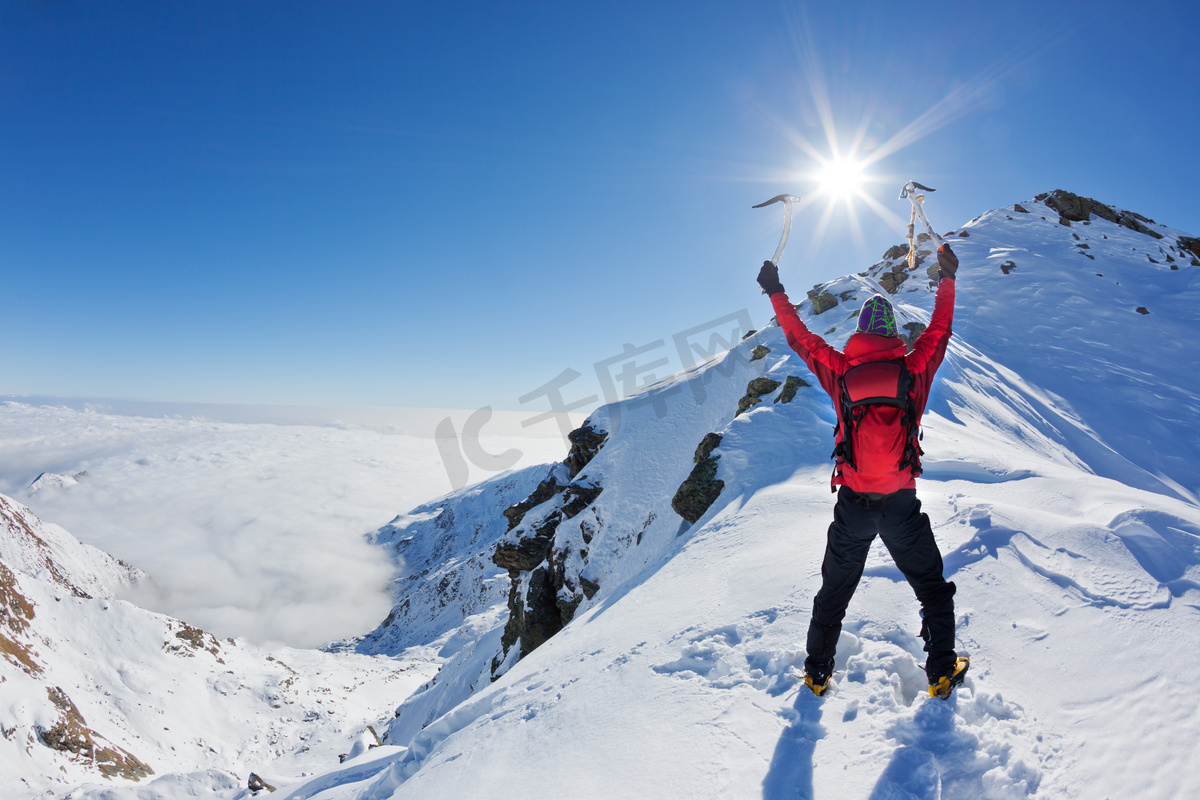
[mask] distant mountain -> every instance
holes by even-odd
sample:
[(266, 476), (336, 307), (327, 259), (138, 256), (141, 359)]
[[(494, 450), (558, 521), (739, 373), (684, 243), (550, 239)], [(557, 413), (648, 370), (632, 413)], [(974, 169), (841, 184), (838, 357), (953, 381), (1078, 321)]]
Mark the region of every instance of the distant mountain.
[(358, 738), (377, 743), (366, 728), (370, 722), (381, 730), (398, 698), (406, 697), (437, 669), (427, 662), (286, 649), (270, 651), (215, 637), (181, 621), (146, 611), (116, 597), (145, 575), (44, 521), (20, 504), (0, 494), (0, 735), (0, 797), (42, 797), (91, 781), (95, 790), (78, 789), (71, 797), (115, 797), (136, 782), (156, 781), (155, 796), (171, 796), (174, 791), (231, 796), (246, 792), (252, 770), (275, 784), (336, 763), (338, 754), (353, 752)]

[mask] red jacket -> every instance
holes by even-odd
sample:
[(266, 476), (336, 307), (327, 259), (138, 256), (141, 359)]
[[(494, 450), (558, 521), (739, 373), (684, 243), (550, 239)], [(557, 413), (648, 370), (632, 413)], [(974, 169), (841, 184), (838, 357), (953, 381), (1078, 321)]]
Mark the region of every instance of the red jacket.
[[(913, 378), (912, 395), (918, 420), (924, 413), (934, 375), (942, 361), (951, 335), (955, 290), (954, 280), (942, 280), (938, 287), (933, 314), (929, 325), (906, 356), (906, 344), (897, 337), (884, 337), (860, 332), (851, 335), (844, 352), (837, 350), (807, 328), (784, 292), (774, 293), (770, 298), (789, 344), (801, 357), (832, 399), (835, 410), (842, 408), (840, 378), (850, 368), (869, 361), (903, 359)], [(840, 461), (835, 469), (832, 485), (844, 485), (857, 492), (887, 494), (906, 488), (915, 488), (915, 477), (910, 469), (899, 467), (905, 444), (905, 431), (901, 423), (902, 410), (886, 406), (870, 406), (856, 429), (855, 442), (857, 448), (861, 437), (867, 437), (895, 456), (875, 463), (858, 463), (858, 470)], [(839, 444), (844, 434), (844, 426), (839, 426), (837, 438)]]

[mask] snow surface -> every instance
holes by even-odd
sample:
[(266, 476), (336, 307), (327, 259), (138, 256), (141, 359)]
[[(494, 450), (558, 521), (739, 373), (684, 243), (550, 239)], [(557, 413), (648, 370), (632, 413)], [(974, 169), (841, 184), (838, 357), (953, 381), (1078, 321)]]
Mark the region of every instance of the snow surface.
[[(1177, 247), (1178, 232), (1157, 225), (1161, 240), (1099, 219), (1064, 227), (1050, 208), (1031, 201), (973, 219), (952, 242), (961, 259), (954, 337), (925, 418), (926, 473), (918, 489), (955, 583), (959, 648), (973, 659), (967, 683), (945, 704), (926, 696), (916, 599), (880, 545), (874, 549), (847, 617), (830, 694), (816, 699), (797, 682), (805, 632), (833, 502), (828, 486), (833, 410), (819, 387), (805, 387), (786, 405), (774, 392), (745, 414), (734, 414), (750, 377), (811, 377), (773, 324), (729, 351), (591, 416), (610, 438), (578, 477), (604, 489), (588, 509), (559, 525), (555, 540), (572, 545), (570, 567), (601, 587), (563, 630), (519, 662), (510, 654), (497, 681), (488, 680), (507, 615), (504, 576), (482, 558), (496, 542), (543, 518), (561, 498), (531, 510), (512, 533), (500, 513), (552, 469), (534, 467), (446, 496), (382, 527), (373, 539), (399, 560), (394, 615), (348, 653), (295, 653), (284, 660), (307, 680), (382, 680), (402, 662), (413, 666), (389, 693), (363, 688), (357, 725), (325, 733), (355, 756), (300, 777), (315, 760), (300, 749), (294, 711), (279, 721), (266, 699), (280, 674), (244, 644), (221, 658), (238, 658), (237, 725), (212, 690), (217, 667), (207, 651), (186, 659), (162, 650), (174, 623), (128, 605), (52, 595), (51, 584), (21, 575), (20, 586), (63, 630), (60, 641), (113, 663), (130, 650), (151, 670), (174, 676), (177, 699), (193, 714), (179, 752), (155, 743), (157, 782), (80, 788), (76, 799), (188, 796), (245, 797), (245, 769), (259, 767), (286, 798), (730, 797), (801, 798), (1187, 798), (1200, 796), (1200, 746), (1194, 732), (1200, 685), (1200, 470), (1196, 458), (1200, 379), (1188, 347), (1199, 325), (1200, 271)], [(721, 497), (694, 526), (681, 521), (669, 505), (702, 436), (718, 431)], [(842, 301), (821, 315), (799, 309), (809, 326), (840, 346), (852, 332), (856, 312), (890, 262), (821, 285)], [(108, 719), (101, 698), (121, 677), (78, 672), (63, 678), (96, 690), (83, 716), (111, 741), (147, 748), (150, 735), (132, 706)], [(81, 780), (78, 764), (59, 777), (60, 759), (23, 740), (18, 748), (0, 742), (9, 775), (35, 780)], [(927, 322), (934, 297), (919, 268), (894, 295), (901, 322)], [(368, 748), (361, 737), (369, 701), (391, 697), (383, 747)], [(114, 610), (138, 621), (145, 642), (132, 649), (113, 642)], [(177, 709), (161, 692), (154, 699), (162, 725), (175, 731)], [(31, 731), (33, 710), (6, 699), (9, 716)], [(12, 685), (25, 674), (6, 669), (3, 698), (30, 698)], [(125, 688), (127, 706), (150, 687)], [(759, 344), (771, 350), (763, 360), (749, 360)], [(193, 736), (225, 755), (208, 756)], [(455, 585), (444, 599), (430, 587)], [(578, 548), (586, 524), (588, 557)]]

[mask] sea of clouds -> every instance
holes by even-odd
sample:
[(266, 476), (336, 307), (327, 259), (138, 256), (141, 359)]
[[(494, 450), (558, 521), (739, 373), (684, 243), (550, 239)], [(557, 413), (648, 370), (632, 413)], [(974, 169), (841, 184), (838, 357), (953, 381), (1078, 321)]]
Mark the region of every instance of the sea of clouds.
[[(310, 647), (369, 632), (383, 620), (391, 606), (387, 588), (396, 568), (384, 552), (368, 543), (366, 536), (399, 514), (452, 490), (442, 452), (430, 432), (436, 412), (393, 413), (386, 425), (372, 418), (363, 425), (343, 420), (344, 413), (322, 425), (320, 412), (277, 414), (286, 423), (217, 421), (210, 417), (146, 416), (99, 412), (94, 405), (21, 402), (0, 400), (0, 492), (26, 504), (42, 518), (148, 572), (152, 579), (128, 599), (148, 608), (175, 616), (221, 636)], [(485, 452), (520, 454), (514, 468), (563, 459), (566, 447), (552, 425), (530, 434), (508, 420), (498, 420), (498, 435), (479, 438)], [(32, 487), (43, 473), (80, 477)], [(488, 476), (474, 467), (472, 483)]]

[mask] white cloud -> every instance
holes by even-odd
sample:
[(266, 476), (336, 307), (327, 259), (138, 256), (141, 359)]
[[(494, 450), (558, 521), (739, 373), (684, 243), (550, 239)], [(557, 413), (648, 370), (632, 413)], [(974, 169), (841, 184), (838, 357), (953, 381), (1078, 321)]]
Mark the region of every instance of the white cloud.
[[(27, 503), (40, 516), (152, 574), (155, 583), (129, 599), (219, 634), (309, 647), (372, 630), (386, 615), (391, 604), (386, 589), (394, 568), (385, 555), (363, 538), (397, 514), (449, 491), (450, 484), (433, 439), (354, 428), (235, 423), (107, 415), (67, 408), (8, 403), (0, 406), (0, 491)], [(487, 437), (482, 443), (489, 453), (515, 448), (523, 453), (519, 466), (560, 459), (566, 454), (559, 438)], [(25, 489), (42, 471), (71, 475), (87, 470), (75, 485), (52, 486), (30, 495)]]

